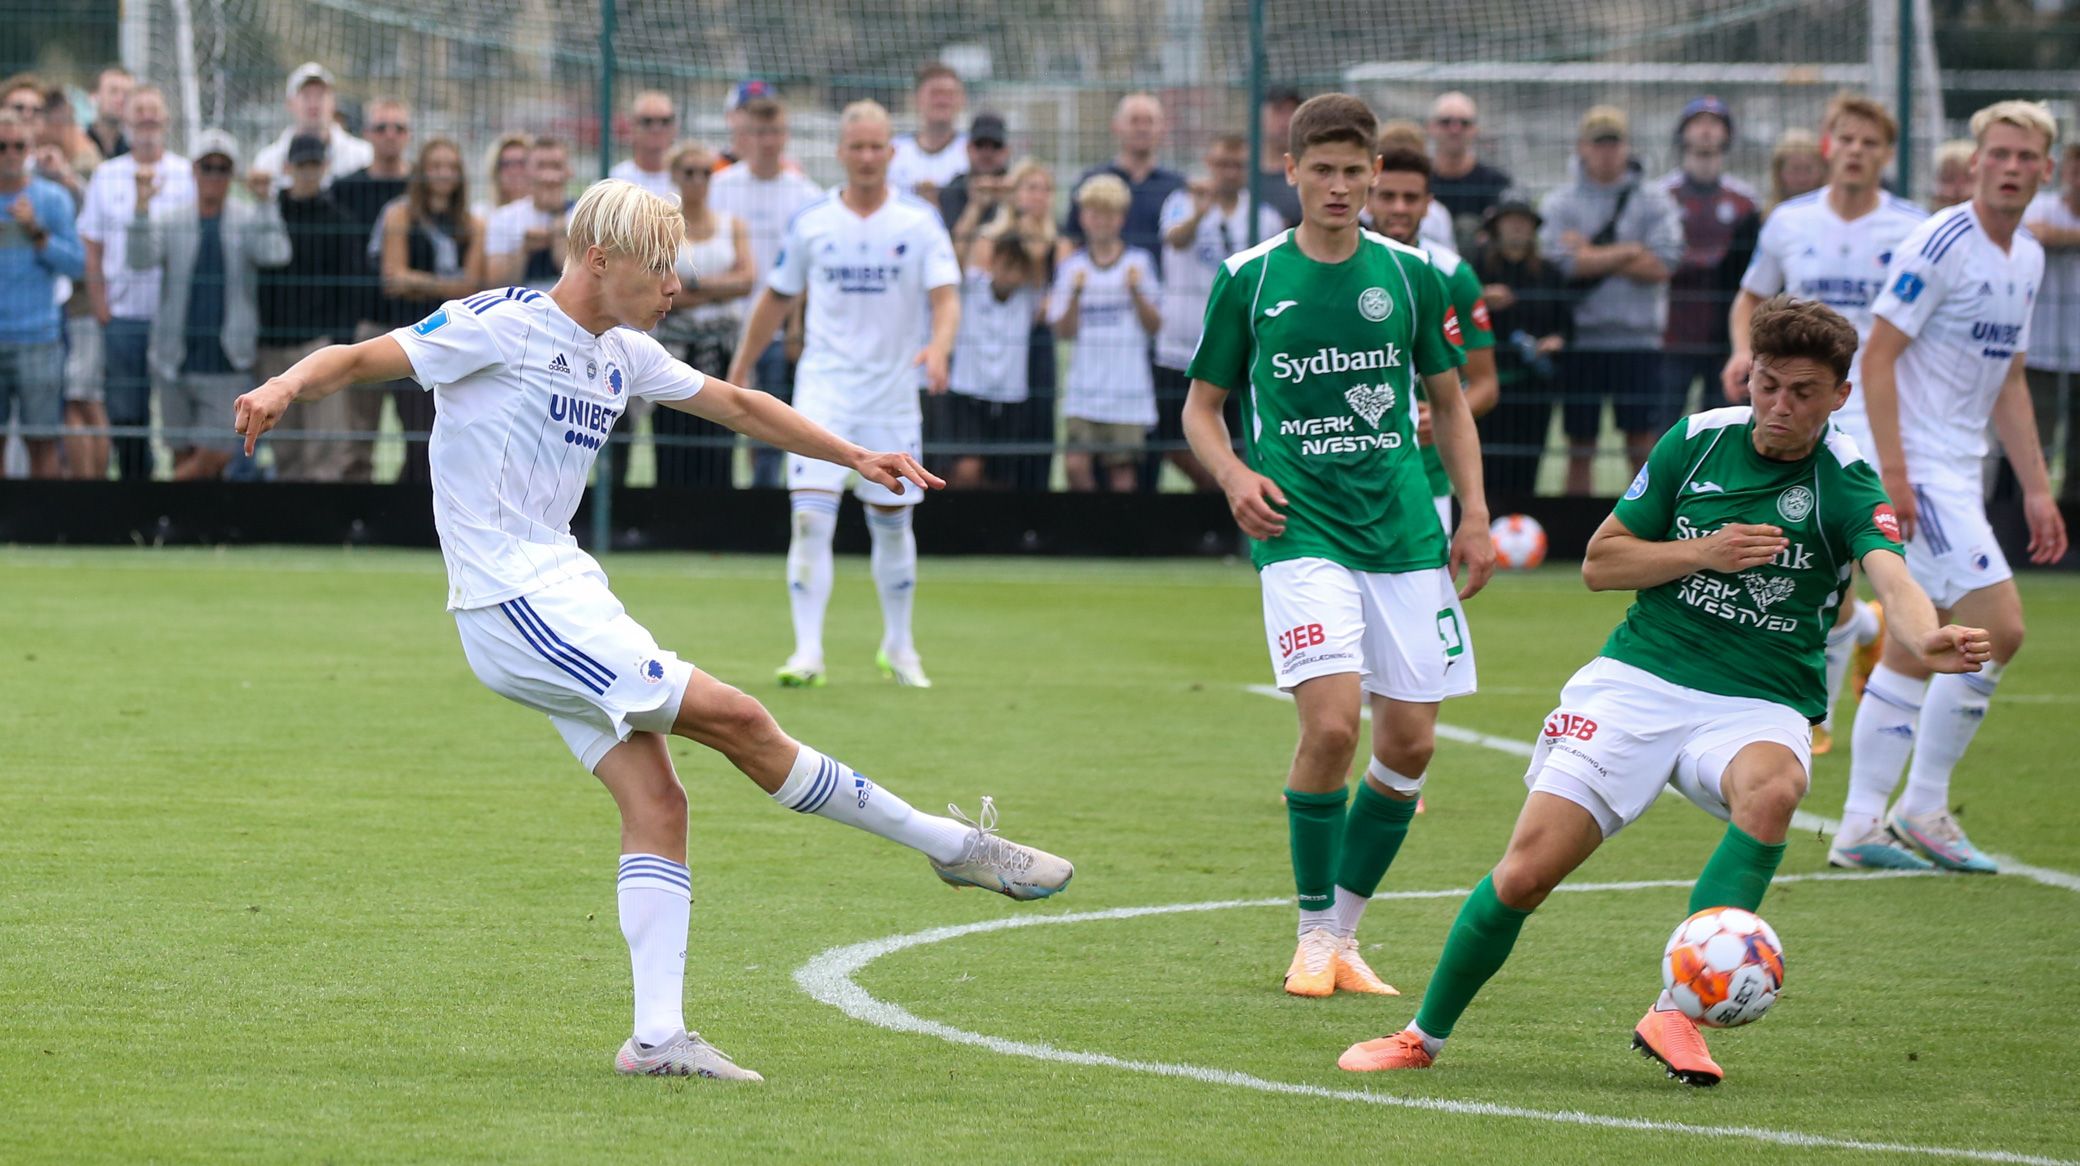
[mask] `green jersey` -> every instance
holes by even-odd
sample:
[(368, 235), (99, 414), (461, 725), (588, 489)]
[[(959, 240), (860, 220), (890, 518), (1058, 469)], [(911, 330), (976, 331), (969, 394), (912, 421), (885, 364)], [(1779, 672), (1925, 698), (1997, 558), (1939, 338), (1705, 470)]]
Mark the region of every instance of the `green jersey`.
[[(1467, 352), (1494, 348), (1495, 341), (1479, 278), (1471, 267), (1454, 250), (1427, 239), (1421, 239), (1418, 245), (1443, 277), (1462, 336), (1461, 347)], [(1452, 486), (1438, 450), (1434, 443), (1421, 447), (1432, 498), (1452, 495)], [(1419, 385), (1418, 396), (1422, 399), (1423, 391)]]
[(1850, 439), (1832, 426), (1811, 455), (1792, 463), (1766, 459), (1752, 446), (1753, 409), (1740, 405), (1693, 414), (1662, 437), (1613, 513), (1629, 531), (1644, 540), (1667, 541), (1705, 537), (1728, 523), (1775, 525), (1790, 545), (1770, 562), (1732, 575), (1706, 569), (1642, 591), (1600, 653), (1640, 668), (1676, 684), (1722, 695), (1762, 698), (1790, 707), (1817, 723), (1825, 714), (1824, 640), (1848, 587), (1852, 564), (1871, 551), (1902, 553), (1898, 524), (1877, 476)]
[(1277, 483), (1288, 500), (1283, 535), (1251, 543), (1254, 565), (1318, 556), (1357, 571), (1395, 573), (1445, 565), (1448, 548), (1435, 515), (1415, 438), (1415, 396), (1420, 376), (1441, 374), (1464, 363), (1444, 282), (1422, 252), (1363, 231), (1355, 254), (1338, 264), (1323, 264), (1304, 255), (1292, 229), (1229, 258), (1216, 274), (1190, 376), (1240, 394), (1247, 465)]

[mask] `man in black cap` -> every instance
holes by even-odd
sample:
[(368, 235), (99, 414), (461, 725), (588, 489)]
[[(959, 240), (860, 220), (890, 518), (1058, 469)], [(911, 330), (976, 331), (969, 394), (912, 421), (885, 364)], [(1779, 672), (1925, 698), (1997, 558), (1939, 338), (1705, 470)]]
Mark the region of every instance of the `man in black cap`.
[(1479, 228), (1485, 243), (1472, 258), (1494, 334), (1499, 394), (1497, 406), (1482, 420), (1482, 463), (1490, 498), (1529, 496), (1534, 490), (1553, 407), (1561, 394), (1554, 358), (1566, 348), (1573, 329), (1568, 286), (1560, 270), (1541, 255), (1537, 238), (1543, 219), (1529, 203), (1516, 196), (1507, 196), (1484, 212)]
[(952, 179), (939, 193), (939, 208), (944, 222), (950, 230), (961, 218), (972, 197), (987, 204), (979, 209), (985, 220), (995, 204), (1010, 195), (1007, 177), (1010, 157), (1007, 126), (1002, 116), (992, 112), (980, 112), (971, 122), (967, 137), (968, 171)]

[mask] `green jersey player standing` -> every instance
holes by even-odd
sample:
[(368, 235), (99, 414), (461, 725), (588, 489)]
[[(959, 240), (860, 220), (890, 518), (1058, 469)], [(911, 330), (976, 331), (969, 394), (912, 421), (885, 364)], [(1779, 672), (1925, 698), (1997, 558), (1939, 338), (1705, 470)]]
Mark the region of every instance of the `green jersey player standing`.
[[(1291, 123), (1286, 171), (1303, 207), (1302, 225), (1228, 259), (1214, 278), (1183, 419), (1192, 451), (1220, 483), (1261, 573), (1266, 633), (1277, 683), (1295, 696), (1301, 731), (1285, 789), (1301, 936), (1284, 985), (1294, 995), (1325, 997), (1337, 990), (1394, 994), (1360, 959), (1354, 930), (1406, 834), (1433, 750), (1438, 701), (1474, 689), (1473, 655), (1460, 603), (1487, 583), (1494, 561), (1474, 427), (1458, 383), (1459, 337), (1443, 281), (1422, 253), (1362, 229), (1357, 219), (1378, 168), (1375, 118), (1362, 101), (1329, 93), (1302, 104)], [(1437, 444), (1464, 506), (1463, 524), (1449, 545), (1435, 518), (1416, 435), (1418, 377), (1431, 391)], [(1345, 792), (1366, 695), (1374, 711), (1372, 757), (1354, 800)], [(1221, 409), (1230, 391), (1241, 391), (1246, 462), (1234, 454)], [(1455, 594), (1454, 578), (1463, 564), (1469, 581)]]
[[(1499, 398), (1499, 383), (1494, 354), (1495, 340), (1479, 277), (1456, 251), (1420, 235), (1420, 227), (1432, 204), (1430, 159), (1420, 149), (1389, 143), (1381, 151), (1381, 168), (1370, 191), (1368, 205), (1374, 227), (1389, 238), (1423, 252), (1442, 277), (1461, 332), (1466, 359), (1462, 387), (1472, 416), (1481, 418), (1494, 408)], [(1452, 486), (1431, 432), (1427, 398), (1418, 405), (1418, 435), (1433, 502), (1441, 524), (1450, 530)]]
[[(1885, 605), (1894, 641), (1934, 672), (1974, 672), (1990, 657), (1986, 630), (1937, 624), (1936, 610), (1905, 567), (1897, 519), (1870, 465), (1828, 418), (1847, 399), (1856, 330), (1826, 305), (1777, 296), (1752, 316), (1751, 404), (1696, 414), (1661, 437), (1627, 493), (1591, 539), (1582, 570), (1591, 590), (1637, 589), (1638, 598), (1599, 656), (1572, 676), (1546, 723), (1525, 778), (1531, 790), (1502, 860), (1471, 894), (1454, 924), (1413, 1025), (1397, 1034), (1353, 1045), (1338, 1062), (1353, 1071), (1428, 1067), (1477, 991), (1503, 965), (1529, 913), (1607, 838), (1637, 819), (1667, 785), (1730, 824), (1690, 894), (1689, 913), (1719, 907), (1758, 908), (1781, 859), (1791, 817), (1809, 782), (1811, 726), (1825, 714), (1824, 642), (1854, 565), (1860, 563)], [(1663, 993), (1634, 1030), (1633, 1044), (1688, 1085), (1715, 1085), (1723, 1076), (1693, 1022)]]

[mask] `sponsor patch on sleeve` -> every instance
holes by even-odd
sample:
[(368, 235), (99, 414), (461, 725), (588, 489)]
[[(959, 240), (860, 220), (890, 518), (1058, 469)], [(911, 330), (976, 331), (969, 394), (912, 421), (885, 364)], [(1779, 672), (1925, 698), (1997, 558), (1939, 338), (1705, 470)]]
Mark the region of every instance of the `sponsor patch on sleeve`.
[(1622, 497), (1626, 500), (1634, 500), (1643, 496), (1648, 487), (1650, 479), (1650, 466), (1643, 464), (1629, 487)]
[(1474, 325), (1482, 331), (1492, 331), (1489, 311), (1484, 299), (1477, 299), (1473, 304), (1471, 312)]
[(1443, 332), (1446, 339), (1455, 345), (1463, 346), (1464, 341), (1460, 325), (1454, 308), (1448, 306), (1445, 313), (1443, 325)]
[(1901, 542), (1900, 526), (1896, 513), (1889, 503), (1880, 503), (1874, 509), (1872, 516), (1873, 523), (1886, 538), (1895, 543)]

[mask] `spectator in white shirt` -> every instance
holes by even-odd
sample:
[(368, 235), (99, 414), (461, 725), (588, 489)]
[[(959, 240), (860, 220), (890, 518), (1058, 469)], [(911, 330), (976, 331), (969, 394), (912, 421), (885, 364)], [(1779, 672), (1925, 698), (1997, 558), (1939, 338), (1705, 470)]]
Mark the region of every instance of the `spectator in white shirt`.
[(915, 133), (898, 135), (893, 142), (894, 153), (889, 172), (889, 183), (895, 190), (912, 192), (937, 208), (939, 191), (968, 170), (967, 137), (958, 132), (958, 123), (965, 106), (966, 90), (958, 74), (948, 65), (934, 61), (920, 68), (915, 75), (914, 102), (919, 128)]
[(302, 133), (326, 138), (328, 151), (326, 185), (371, 165), (375, 158), (373, 145), (340, 127), (336, 119), (337, 107), (334, 76), (328, 69), (315, 62), (305, 62), (290, 73), (285, 94), (292, 122), (275, 140), (255, 153), (253, 167), (272, 176), (277, 189), (286, 189), (291, 183), (286, 160), (290, 141)]
[[(716, 157), (705, 145), (688, 142), (675, 147), (666, 158), (686, 230), (676, 254), (675, 269), (681, 285), (669, 315), (651, 334), (671, 353), (698, 370), (718, 375), (729, 367), (743, 325), (742, 301), (759, 283), (744, 219), (709, 205)], [(660, 486), (730, 486), (735, 433), (709, 420), (676, 410), (658, 409), (651, 414), (651, 431), (655, 439), (655, 481)]]
[(2035, 408), (2039, 438), (2050, 466), (2061, 443), (2056, 435), (2063, 420), (2064, 477), (2058, 498), (2068, 507), (2080, 501), (2080, 142), (2067, 143), (2061, 158), (2059, 189), (2040, 192), (2025, 214), (2024, 225), (2046, 250), (2044, 284), (2038, 291), (2025, 370)]
[(1031, 332), (1044, 313), (1046, 265), (1035, 257), (1015, 231), (1005, 230), (976, 239), (963, 256), (962, 311), (951, 364), (949, 393), (930, 399), (937, 438), (956, 447), (946, 478), (954, 488), (1002, 488), (1011, 485), (1011, 459), (985, 456), (980, 447), (1016, 441), (1028, 435), (1026, 412), (1030, 408), (1029, 349)]
[(571, 176), (567, 146), (557, 138), (535, 138), (528, 153), (531, 188), (527, 196), (500, 207), (487, 222), (485, 233), (486, 274), (492, 287), (520, 285), (543, 291), (553, 287), (561, 272), (566, 231), (565, 216), (571, 204), (568, 189)]
[(676, 190), (665, 156), (673, 141), (678, 127), (675, 105), (667, 94), (656, 90), (646, 90), (634, 96), (630, 110), (632, 156), (615, 165), (609, 172), (609, 177), (629, 181), (656, 195), (669, 198)]
[(1132, 196), (1123, 179), (1100, 173), (1085, 180), (1075, 195), (1085, 244), (1059, 266), (1047, 313), (1058, 337), (1074, 344), (1065, 380), (1063, 412), (1067, 424), (1064, 466), (1072, 491), (1089, 492), (1099, 489), (1097, 468), (1104, 468), (1106, 489), (1129, 494), (1138, 488), (1138, 467), (1149, 429), (1157, 420), (1148, 350), (1149, 337), (1161, 327), (1160, 289), (1155, 260), (1146, 250), (1126, 244), (1121, 235)]

